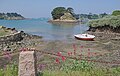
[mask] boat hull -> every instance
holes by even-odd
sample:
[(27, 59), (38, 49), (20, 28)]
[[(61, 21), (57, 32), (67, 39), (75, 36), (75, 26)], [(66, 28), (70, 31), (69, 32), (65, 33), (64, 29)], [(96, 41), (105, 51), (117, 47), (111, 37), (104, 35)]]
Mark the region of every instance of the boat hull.
[(76, 39), (81, 40), (90, 41), (94, 41), (94, 38), (80, 38), (75, 36)]
[(73, 36), (75, 37), (75, 38), (79, 40), (84, 40), (93, 41), (95, 37), (94, 35), (84, 34), (78, 34)]

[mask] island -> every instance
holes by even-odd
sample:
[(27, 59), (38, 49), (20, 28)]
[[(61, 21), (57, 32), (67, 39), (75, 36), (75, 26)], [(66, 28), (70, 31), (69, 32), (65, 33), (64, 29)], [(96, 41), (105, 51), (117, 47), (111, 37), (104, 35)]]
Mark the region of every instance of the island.
[(70, 7), (67, 8), (67, 9), (64, 7), (56, 7), (56, 9), (55, 7), (51, 13), (52, 15), (52, 19), (47, 22), (56, 23), (76, 23), (80, 22), (79, 17), (78, 15), (74, 13), (74, 9)]
[(25, 19), (23, 16), (17, 13), (0, 13), (0, 20), (21, 20)]

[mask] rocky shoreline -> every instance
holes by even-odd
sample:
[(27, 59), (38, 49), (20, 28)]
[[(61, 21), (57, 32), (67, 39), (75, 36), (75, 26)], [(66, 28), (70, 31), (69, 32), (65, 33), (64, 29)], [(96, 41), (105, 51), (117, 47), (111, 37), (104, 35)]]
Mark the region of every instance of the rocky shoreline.
[[(17, 49), (18, 50), (18, 47), (20, 47), (23, 42), (23, 45), (24, 45), (24, 43), (25, 43), (25, 45), (27, 45), (27, 43), (24, 42), (28, 40), (28, 41), (32, 39), (41, 39), (42, 38), (42, 36), (32, 35), (25, 33), (23, 31), (16, 33), (12, 35), (4, 36), (4, 37), (0, 37), (0, 52), (7, 50), (6, 51), (13, 51)], [(20, 45), (19, 44), (20, 44)], [(20, 49), (20, 48), (19, 49)]]
[(104, 25), (106, 26), (101, 26), (93, 27), (89, 26), (89, 30), (87, 31), (96, 32), (101, 32), (114, 33), (120, 33), (120, 27), (119, 26), (115, 27), (110, 26), (108, 25)]

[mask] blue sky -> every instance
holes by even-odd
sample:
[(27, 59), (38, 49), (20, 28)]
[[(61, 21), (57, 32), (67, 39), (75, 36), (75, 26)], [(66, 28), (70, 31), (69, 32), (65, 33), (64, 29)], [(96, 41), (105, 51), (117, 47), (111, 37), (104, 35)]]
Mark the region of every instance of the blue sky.
[(0, 0), (0, 12), (16, 12), (24, 16), (24, 17), (31, 18), (47, 17), (51, 17), (51, 12), (53, 8), (60, 6), (64, 7), (68, 8), (66, 7), (71, 7), (73, 8), (75, 13), (90, 13), (88, 12), (95, 13), (103, 13), (105, 12), (110, 13), (114, 10), (120, 10), (120, 0)]

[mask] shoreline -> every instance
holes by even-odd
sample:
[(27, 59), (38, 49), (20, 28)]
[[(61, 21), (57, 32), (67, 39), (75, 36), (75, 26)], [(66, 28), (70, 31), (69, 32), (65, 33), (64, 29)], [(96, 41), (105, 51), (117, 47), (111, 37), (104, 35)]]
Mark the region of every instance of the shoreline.
[[(82, 49), (82, 52), (86, 54), (84, 55), (87, 55), (87, 50), (90, 49), (90, 53), (91, 52), (95, 53), (94, 52), (101, 54), (101, 56), (99, 55), (92, 56), (89, 58), (95, 58), (96, 60), (111, 61), (116, 61), (116, 59), (117, 59), (118, 62), (120, 60), (118, 59), (117, 58), (120, 56), (116, 55), (113, 55), (119, 53), (120, 53), (120, 46), (119, 48), (120, 43), (117, 42), (119, 41), (106, 39), (100, 39), (96, 38), (95, 41), (84, 41), (73, 39), (71, 40), (73, 41), (63, 41), (57, 40), (51, 41), (47, 40), (49, 41), (45, 41), (39, 38), (34, 38), (33, 36), (33, 38), (26, 35), (26, 37), (21, 41), (16, 42), (12, 42), (6, 43), (6, 44), (3, 49), (5, 49), (7, 45), (8, 46), (10, 47), (6, 49), (12, 49), (9, 51), (16, 51), (16, 52), (20, 50), (22, 48), (35, 48), (37, 50), (53, 53), (61, 52), (66, 54), (68, 52), (72, 52), (73, 50), (73, 43), (76, 47), (77, 54), (78, 56), (81, 50)], [(38, 58), (38, 60), (44, 59), (44, 57), (40, 58), (41, 56), (39, 58), (39, 54), (37, 54)], [(107, 67), (108, 66), (118, 66), (116, 65), (106, 65), (108, 64), (104, 65)], [(79, 47), (83, 46), (83, 48), (82, 48)], [(101, 66), (105, 66), (103, 65), (98, 65)], [(42, 57), (44, 55), (43, 53)], [(110, 53), (111, 55), (109, 55)], [(112, 59), (111, 58), (112, 55)], [(110, 46), (112, 47), (109, 47)]]
[(80, 20), (50, 20), (47, 22), (54, 23), (54, 22), (57, 23), (55, 22), (60, 23), (80, 23)]
[[(83, 56), (85, 55), (86, 57), (87, 53), (87, 50), (90, 49), (90, 52), (95, 53), (99, 53), (99, 55), (95, 55), (90, 57), (91, 59), (94, 58), (97, 60), (110, 61), (120, 61), (119, 56), (115, 54), (120, 53), (120, 46), (119, 46), (120, 44), (118, 40), (113, 40), (113, 38), (120, 37), (120, 35), (116, 34), (106, 33), (99, 33), (99, 34), (96, 32), (88, 32), (88, 33), (96, 35), (95, 41), (84, 41), (73, 39), (63, 41), (65, 40), (54, 40), (52, 41), (48, 40), (44, 40), (39, 37), (41, 36), (33, 35), (32, 35), (25, 33), (21, 36), (24, 38), (20, 41), (10, 42), (2, 43), (0, 42), (1, 43), (0, 46), (0, 54), (4, 53), (5, 51), (10, 52), (8, 51), (13, 51), (17, 52), (22, 48), (36, 48), (34, 49), (42, 51), (45, 52), (43, 51), (54, 53), (61, 52), (65, 54), (66, 56), (67, 52), (73, 52), (74, 48), (73, 50), (73, 45), (77, 46), (76, 47), (77, 56), (78, 55), (82, 52), (84, 53)], [(97, 64), (97, 66), (103, 66), (105, 67), (109, 66), (107, 67), (120, 66), (118, 65), (114, 65), (116, 64), (111, 65), (103, 64)], [(38, 61), (42, 59), (44, 60), (44, 54), (42, 54), (42, 55), (38, 53), (37, 56), (38, 57)], [(10, 62), (15, 61), (13, 60), (18, 61), (17, 58), (18, 58), (17, 56), (15, 60), (14, 57), (12, 61), (8, 61)], [(7, 64), (8, 60), (7, 62), (5, 61), (0, 61), (2, 62), (0, 63)], [(83, 47), (83, 48), (80, 47), (84, 46)], [(53, 56), (52, 56), (50, 57), (55, 57)], [(40, 57), (38, 56), (41, 55)], [(82, 48), (82, 51), (81, 50)]]

